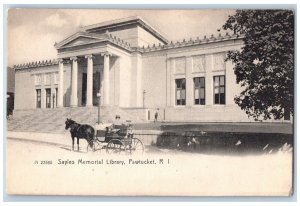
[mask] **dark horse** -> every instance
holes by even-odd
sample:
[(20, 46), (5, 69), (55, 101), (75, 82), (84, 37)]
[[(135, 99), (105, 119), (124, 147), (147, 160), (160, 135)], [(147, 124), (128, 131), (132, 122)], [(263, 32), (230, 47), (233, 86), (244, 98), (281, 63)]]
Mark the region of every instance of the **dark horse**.
[(78, 146), (77, 150), (79, 151), (79, 139), (82, 138), (86, 139), (91, 148), (93, 147), (93, 141), (92, 141), (94, 137), (94, 129), (90, 125), (82, 124), (82, 125), (75, 122), (74, 120), (70, 119), (67, 118), (66, 122), (65, 123), (65, 127), (66, 131), (69, 127), (72, 139), (72, 150), (74, 150), (74, 138), (77, 137), (77, 146)]

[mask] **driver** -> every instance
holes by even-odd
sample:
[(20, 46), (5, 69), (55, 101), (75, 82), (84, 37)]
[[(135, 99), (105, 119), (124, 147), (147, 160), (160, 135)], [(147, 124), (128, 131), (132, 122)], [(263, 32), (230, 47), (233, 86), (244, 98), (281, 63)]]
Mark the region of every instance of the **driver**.
[(112, 131), (114, 132), (118, 132), (120, 130), (122, 123), (121, 118), (120, 120), (120, 115), (116, 115), (115, 118), (114, 122), (113, 123), (113, 127)]

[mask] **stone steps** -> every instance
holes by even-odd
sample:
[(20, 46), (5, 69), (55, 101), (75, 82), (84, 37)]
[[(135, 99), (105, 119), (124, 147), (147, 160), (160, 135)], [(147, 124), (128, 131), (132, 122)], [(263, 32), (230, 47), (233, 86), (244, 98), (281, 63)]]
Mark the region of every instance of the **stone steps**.
[[(7, 122), (7, 130), (10, 131), (38, 132), (62, 133), (65, 129), (65, 122), (66, 118), (70, 118), (81, 124), (89, 124), (93, 126), (97, 123), (98, 117), (98, 107), (79, 107), (77, 108), (65, 108), (49, 109), (27, 110), (15, 111), (13, 118)], [(113, 122), (113, 121), (118, 113), (123, 121), (127, 120), (131, 120), (133, 122), (145, 122), (145, 120), (129, 110), (122, 109), (117, 107), (101, 107), (101, 121), (108, 122)]]

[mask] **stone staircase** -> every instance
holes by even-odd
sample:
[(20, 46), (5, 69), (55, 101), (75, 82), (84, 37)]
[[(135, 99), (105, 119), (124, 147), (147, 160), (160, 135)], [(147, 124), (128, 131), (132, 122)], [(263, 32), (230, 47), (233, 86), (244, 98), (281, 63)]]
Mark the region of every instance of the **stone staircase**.
[[(93, 126), (97, 123), (98, 119), (98, 107), (79, 107), (75, 108), (65, 107), (67, 108), (44, 109), (22, 110), (15, 110), (12, 119), (7, 121), (7, 130), (10, 131), (35, 132), (56, 133), (63, 133), (65, 130), (65, 122), (66, 118), (70, 118), (81, 124), (88, 124)], [(100, 108), (101, 114), (101, 122), (113, 122), (116, 115), (120, 116), (122, 121), (131, 121), (132, 123), (139, 122), (146, 122), (146, 109), (131, 109), (107, 106)]]

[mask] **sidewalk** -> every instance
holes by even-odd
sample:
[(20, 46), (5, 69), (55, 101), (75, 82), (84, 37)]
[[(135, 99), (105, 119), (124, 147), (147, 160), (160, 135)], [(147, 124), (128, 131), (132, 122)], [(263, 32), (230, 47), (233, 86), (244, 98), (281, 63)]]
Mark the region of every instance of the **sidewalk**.
[(6, 132), (6, 136), (8, 139), (27, 140), (38, 143), (61, 144), (59, 145), (72, 145), (72, 140), (69, 133), (59, 134), (46, 133), (26, 132), (18, 132), (8, 131)]
[[(26, 140), (38, 143), (44, 143), (55, 144), (71, 146), (72, 144), (72, 139), (69, 131), (65, 131), (63, 134), (32, 132), (21, 132), (7, 131), (5, 136), (9, 139)], [(133, 132), (136, 136), (136, 138), (138, 138), (142, 141), (144, 145), (151, 145), (152, 141), (156, 141), (157, 135), (162, 133), (161, 131), (149, 130), (137, 130)], [(77, 144), (77, 139), (76, 137), (74, 142), (75, 148)], [(84, 141), (86, 144), (86, 141), (82, 139), (80, 141), (80, 146)]]

